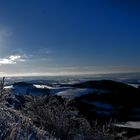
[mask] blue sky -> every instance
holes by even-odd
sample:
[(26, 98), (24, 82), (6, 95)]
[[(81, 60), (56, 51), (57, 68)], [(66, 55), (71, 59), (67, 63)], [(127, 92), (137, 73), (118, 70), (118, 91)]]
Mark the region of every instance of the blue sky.
[(5, 0), (0, 2), (0, 73), (4, 75), (35, 75), (44, 74), (48, 75), (63, 74), (99, 73), (118, 72), (140, 72), (140, 20), (140, 0), (23, 0)]

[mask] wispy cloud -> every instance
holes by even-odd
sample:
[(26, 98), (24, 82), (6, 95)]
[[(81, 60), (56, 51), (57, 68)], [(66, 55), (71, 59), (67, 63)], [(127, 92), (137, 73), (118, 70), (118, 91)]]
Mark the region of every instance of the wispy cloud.
[(5, 58), (0, 58), (0, 65), (9, 64), (16, 64), (17, 62), (21, 62), (25, 61), (24, 57), (19, 55), (11, 55)]
[(30, 61), (31, 59), (31, 61), (33, 60), (37, 61), (35, 60), (43, 60), (47, 59), (48, 60), (49, 59), (50, 61), (50, 55), (52, 54), (52, 50), (50, 48), (36, 47), (33, 49), (31, 51), (29, 45), (27, 48), (27, 46), (24, 48), (15, 48), (17, 49), (13, 50), (13, 54), (18, 54), (24, 56), (24, 58), (25, 58)]

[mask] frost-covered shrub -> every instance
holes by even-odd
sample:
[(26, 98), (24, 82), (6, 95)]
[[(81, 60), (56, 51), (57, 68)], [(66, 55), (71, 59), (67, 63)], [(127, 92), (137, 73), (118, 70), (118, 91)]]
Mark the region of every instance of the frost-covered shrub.
[(67, 100), (63, 100), (62, 98), (55, 96), (57, 97), (33, 97), (32, 101), (28, 102), (26, 105), (26, 113), (30, 115), (36, 125), (49, 132), (54, 135), (54, 136), (63, 140), (91, 140), (114, 140), (119, 137), (120, 139), (124, 139), (122, 133), (117, 133), (114, 128), (111, 124), (111, 122), (106, 124), (101, 124), (94, 121), (94, 123), (89, 123), (87, 119), (81, 116), (80, 116), (78, 111), (75, 107), (71, 106), (71, 101)]
[[(78, 110), (72, 104), (70, 100), (65, 100), (59, 97), (55, 96), (54, 97), (48, 96), (40, 96), (36, 97), (28, 96), (22, 96), (22, 99), (25, 99), (25, 105), (20, 108), (20, 109), (16, 107), (15, 101), (20, 102), (20, 100), (13, 94), (11, 92), (4, 89), (4, 77), (2, 81), (0, 84), (0, 140), (59, 140), (57, 139), (64, 140), (114, 140), (118, 138), (123, 140), (124, 139), (121, 133), (118, 136), (118, 134), (113, 127), (113, 132), (111, 123), (105, 125), (101, 125), (95, 121), (92, 123), (94, 124), (90, 123), (87, 119), (82, 116), (80, 116)], [(11, 103), (13, 104), (9, 104), (9, 99), (15, 102)]]
[(79, 116), (78, 115), (78, 111), (74, 108), (70, 106), (68, 101), (64, 101), (61, 99), (57, 97), (45, 97), (47, 98), (41, 97), (43, 98), (34, 97), (33, 101), (27, 103), (27, 110), (29, 115), (34, 116), (33, 120), (36, 125), (48, 131), (57, 137), (61, 139), (71, 139), (74, 135), (88, 133), (88, 132), (90, 129), (90, 125), (87, 120)]

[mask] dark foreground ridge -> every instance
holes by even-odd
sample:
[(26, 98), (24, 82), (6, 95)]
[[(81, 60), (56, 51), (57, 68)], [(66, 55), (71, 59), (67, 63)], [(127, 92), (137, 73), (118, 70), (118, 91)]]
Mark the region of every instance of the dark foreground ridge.
[(86, 111), (82, 111), (88, 116), (91, 117), (95, 116), (105, 117), (110, 117), (122, 120), (140, 120), (140, 101), (139, 103), (140, 95), (140, 91), (136, 88), (120, 82), (118, 82), (107, 80), (103, 80), (101, 81), (90, 81), (78, 84), (73, 85), (74, 87), (83, 88), (91, 88), (96, 89), (96, 91), (90, 94), (87, 94), (79, 97), (75, 99), (80, 109), (80, 110), (84, 110)]
[[(140, 134), (140, 129), (134, 129), (127, 127), (125, 129), (128, 133), (123, 133), (124, 127), (118, 126), (113, 124), (117, 123), (131, 121), (140, 121), (140, 90), (136, 88), (123, 83), (109, 80), (100, 80), (98, 81), (89, 81), (81, 83), (75, 84), (59, 85), (50, 87), (46, 84), (44, 85), (40, 85), (23, 82), (14, 83), (12, 87), (8, 90), (6, 89), (2, 89), (1, 94), (1, 108), (7, 111), (1, 111), (7, 118), (10, 116), (6, 116), (7, 112), (11, 115), (11, 120), (9, 124), (13, 123), (14, 125), (18, 122), (20, 127), (15, 130), (17, 135), (21, 137), (27, 136), (27, 131), (30, 131), (31, 139), (38, 139), (39, 136), (41, 139), (45, 139), (49, 137), (54, 138), (66, 139), (70, 140), (77, 139), (92, 139), (96, 140), (100, 139), (105, 140), (109, 139), (115, 140), (115, 138), (123, 139), (128, 136), (131, 137)], [(24, 136), (20, 134), (21, 128), (24, 132)], [(23, 127), (27, 129), (22, 129), (22, 123), (27, 124)], [(94, 121), (98, 119), (98, 123)], [(106, 131), (104, 130), (103, 126), (105, 127)], [(111, 123), (110, 120), (114, 120)], [(10, 127), (9, 125), (4, 127)], [(15, 140), (17, 137), (15, 135)], [(125, 137), (122, 135), (125, 134)], [(97, 134), (95, 137), (95, 133)], [(0, 119), (3, 120), (4, 118)]]

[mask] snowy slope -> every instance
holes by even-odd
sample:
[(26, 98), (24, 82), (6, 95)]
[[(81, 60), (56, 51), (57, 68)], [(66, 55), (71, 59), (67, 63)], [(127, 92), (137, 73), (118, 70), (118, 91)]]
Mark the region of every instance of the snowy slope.
[(69, 89), (66, 90), (62, 91), (61, 91), (57, 93), (56, 94), (56, 95), (66, 98), (73, 98), (81, 96), (87, 94), (95, 92), (96, 90), (89, 88), (73, 88)]

